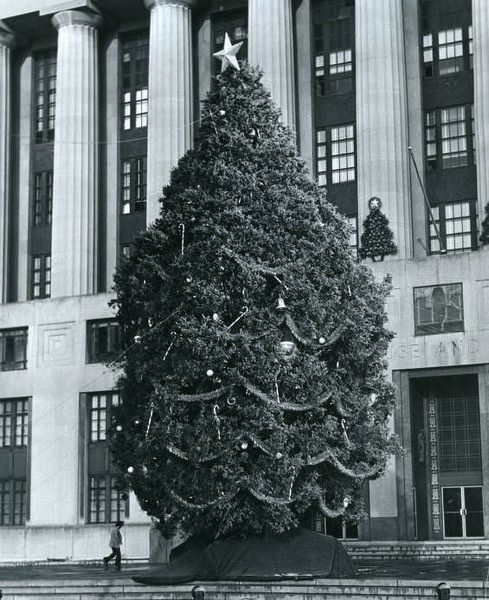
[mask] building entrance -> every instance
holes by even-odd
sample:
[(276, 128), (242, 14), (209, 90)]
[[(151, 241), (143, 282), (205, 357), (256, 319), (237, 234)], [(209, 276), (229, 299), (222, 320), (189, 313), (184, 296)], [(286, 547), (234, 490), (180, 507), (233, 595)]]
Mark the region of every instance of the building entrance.
[(412, 382), (411, 412), (416, 539), (467, 539), (484, 537), (483, 490), (479, 400), (478, 391), (478, 379), (475, 374), (417, 379)]
[(445, 538), (484, 538), (482, 487), (478, 486), (459, 486), (455, 487), (442, 487), (443, 505), (443, 529)]

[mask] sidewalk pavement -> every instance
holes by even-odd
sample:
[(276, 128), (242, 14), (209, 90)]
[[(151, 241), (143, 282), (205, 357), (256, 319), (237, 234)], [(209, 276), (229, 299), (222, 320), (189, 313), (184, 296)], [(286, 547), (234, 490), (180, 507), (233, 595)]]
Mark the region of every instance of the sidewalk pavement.
[[(409, 580), (427, 580), (454, 581), (458, 580), (479, 581), (489, 581), (489, 561), (473, 560), (446, 560), (426, 561), (400, 560), (385, 561), (379, 560), (363, 560), (354, 562), (356, 573), (355, 579), (372, 579), (383, 578)], [(0, 566), (0, 582), (5, 581), (73, 579), (74, 580), (87, 579), (129, 579), (135, 575), (140, 575), (151, 567), (143, 563), (122, 565), (122, 571), (116, 571), (111, 564), (109, 571), (104, 570), (102, 561), (98, 564), (76, 564), (68, 562), (61, 562), (30, 565)]]

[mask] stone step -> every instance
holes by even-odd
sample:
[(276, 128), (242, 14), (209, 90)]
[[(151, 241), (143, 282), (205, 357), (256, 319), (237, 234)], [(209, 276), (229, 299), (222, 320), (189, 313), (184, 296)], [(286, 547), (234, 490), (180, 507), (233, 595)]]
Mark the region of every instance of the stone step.
[(443, 543), (423, 542), (410, 542), (394, 544), (390, 543), (366, 542), (343, 542), (350, 557), (354, 560), (381, 559), (387, 560), (404, 559), (422, 560), (425, 559), (435, 560), (440, 559), (462, 558), (485, 560), (489, 559), (489, 542), (483, 541), (478, 542), (447, 542)]
[[(319, 580), (275, 583), (265, 582), (234, 582), (204, 583), (205, 592), (205, 600), (369, 600), (381, 598), (385, 600), (409, 600), (432, 599), (438, 581), (404, 580), (381, 578), (375, 579), (323, 579)], [(3, 592), (3, 600), (109, 600), (190, 600), (192, 584), (169, 586), (141, 586), (128, 579), (120, 578), (109, 580), (65, 580), (61, 579), (28, 581), (0, 581), (0, 588)], [(485, 598), (489, 589), (482, 581), (451, 581), (451, 600), (470, 598)]]

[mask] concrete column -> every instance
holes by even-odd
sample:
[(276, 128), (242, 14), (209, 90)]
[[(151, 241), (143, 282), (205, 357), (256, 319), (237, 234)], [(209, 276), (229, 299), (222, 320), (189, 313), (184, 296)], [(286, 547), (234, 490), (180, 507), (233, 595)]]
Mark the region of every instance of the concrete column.
[(54, 155), (52, 247), (52, 297), (81, 295), (96, 293), (97, 271), (97, 210), (98, 176), (98, 43), (97, 29), (102, 25), (102, 19), (98, 14), (67, 10), (56, 14), (51, 20), (58, 31), (57, 83)]
[(398, 249), (398, 258), (410, 257), (412, 253), (408, 147), (406, 74), (404, 52), (403, 17), (402, 0), (357, 0), (355, 7), (356, 70), (357, 152), (358, 202), (359, 228), (368, 212), (368, 199), (373, 196), (381, 197), (384, 212), (389, 220)]
[(281, 108), (283, 121), (294, 129), (295, 123), (295, 94), (294, 71), (293, 19), (292, 0), (249, 0), (248, 13), (249, 57), (248, 62), (264, 71), (263, 82), (271, 94), (273, 101)]
[(489, 3), (485, 0), (472, 0), (473, 45), (474, 55), (473, 59), (474, 73), (474, 114), (477, 174), (477, 187), (479, 223), (483, 220), (485, 213), (484, 208), (489, 202), (489, 108), (487, 101), (489, 89)]
[(149, 100), (148, 111), (147, 201), (147, 224), (152, 223), (159, 215), (159, 200), (162, 196), (162, 188), (169, 183), (170, 173), (180, 158), (192, 145), (193, 98), (192, 87), (192, 56), (191, 7), (196, 4), (196, 0), (145, 0), (146, 6), (151, 10), (148, 96)]
[(11, 49), (14, 44), (14, 36), (8, 32), (0, 29), (0, 303), (6, 302), (7, 284), (8, 235), (9, 193), (10, 142), (11, 108), (10, 104), (11, 86)]

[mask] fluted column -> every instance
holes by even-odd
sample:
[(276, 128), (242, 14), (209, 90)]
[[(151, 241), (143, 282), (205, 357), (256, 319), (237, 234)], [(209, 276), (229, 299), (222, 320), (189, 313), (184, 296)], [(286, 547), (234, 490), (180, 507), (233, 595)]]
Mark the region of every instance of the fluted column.
[(192, 56), (191, 7), (196, 4), (196, 0), (145, 0), (146, 6), (151, 10), (150, 27), (149, 75), (148, 94), (149, 101), (148, 110), (147, 205), (147, 224), (153, 222), (159, 213), (159, 199), (162, 195), (162, 188), (168, 183), (171, 170), (176, 166), (179, 159), (192, 145)]
[(489, 202), (489, 107), (488, 102), (489, 92), (489, 4), (486, 0), (472, 0), (473, 45), (474, 53), (474, 109), (475, 143), (476, 148), (478, 209), (479, 221), (483, 220), (485, 213), (484, 208)]
[(52, 262), (52, 296), (58, 297), (96, 293), (97, 271), (98, 128), (98, 30), (103, 20), (98, 14), (67, 10), (56, 14), (52, 21), (58, 32), (57, 77), (53, 187)]
[(398, 257), (410, 257), (412, 252), (410, 193), (408, 181), (409, 168), (408, 147), (406, 72), (404, 54), (402, 0), (357, 0), (355, 7), (356, 74), (356, 120), (359, 228), (368, 212), (368, 199), (373, 196), (381, 197), (383, 210), (389, 220), (398, 249)]
[(14, 35), (0, 29), (0, 303), (6, 302), (8, 242), (8, 236), (9, 226), (8, 219), (9, 205), (8, 200), (9, 196), (10, 138), (11, 108), (10, 104), (11, 84), (11, 49), (14, 44)]
[(291, 0), (249, 0), (248, 9), (248, 29), (249, 41), (248, 60), (251, 65), (260, 67), (264, 73), (263, 82), (271, 94), (273, 101), (279, 106), (282, 111), (283, 122), (293, 128), (295, 124), (295, 98), (294, 65), (293, 22)]

